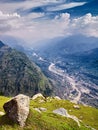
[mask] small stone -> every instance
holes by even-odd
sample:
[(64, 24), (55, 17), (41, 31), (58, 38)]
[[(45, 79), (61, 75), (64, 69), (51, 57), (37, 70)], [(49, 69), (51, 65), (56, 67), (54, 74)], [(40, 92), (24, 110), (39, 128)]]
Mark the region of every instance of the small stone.
[(46, 108), (40, 107), (39, 110), (44, 112), (48, 110)]
[(34, 110), (35, 110), (40, 113), (42, 112), (38, 109), (40, 108), (34, 108)]
[(76, 109), (80, 109), (80, 107), (81, 106), (77, 105), (72, 106)]
[(0, 111), (0, 115), (2, 116), (6, 114), (5, 113)]
[(48, 111), (46, 110), (48, 109), (42, 107), (38, 108), (35, 108), (33, 109), (41, 113), (42, 112)]
[(61, 99), (59, 96), (55, 96), (54, 99), (58, 100), (62, 100)]
[(72, 112), (72, 110), (69, 110), (69, 112)]

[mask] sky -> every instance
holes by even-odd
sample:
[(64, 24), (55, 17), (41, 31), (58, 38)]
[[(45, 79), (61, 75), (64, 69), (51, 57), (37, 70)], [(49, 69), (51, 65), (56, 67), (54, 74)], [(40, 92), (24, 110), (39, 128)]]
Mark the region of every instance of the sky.
[[(33, 46), (34, 43), (38, 43), (38, 42), (50, 39), (61, 37), (69, 37), (73, 35), (83, 35), (89, 37), (93, 37), (98, 38), (98, 15), (91, 11), (95, 9), (96, 12), (98, 12), (98, 8), (96, 6), (98, 3), (96, 0), (69, 0), (0, 0), (0, 38), (4, 37), (5, 39), (9, 37), (14, 37), (12, 38), (23, 40), (27, 46)], [(80, 13), (75, 13), (78, 11)], [(92, 7), (89, 6), (92, 5)]]

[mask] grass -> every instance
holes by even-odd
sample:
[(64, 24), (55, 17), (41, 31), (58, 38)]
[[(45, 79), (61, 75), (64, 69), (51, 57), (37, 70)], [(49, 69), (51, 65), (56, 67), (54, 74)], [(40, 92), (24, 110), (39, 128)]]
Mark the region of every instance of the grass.
[(0, 111), (4, 111), (3, 108), (4, 103), (8, 101), (9, 99), (10, 101), (10, 98), (2, 96), (0, 96)]
[[(98, 122), (97, 124), (98, 118), (98, 109), (90, 107), (80, 105), (80, 109), (77, 109), (73, 108), (73, 106), (74, 104), (69, 101), (64, 100), (60, 100), (52, 99), (53, 100), (49, 100), (40, 103), (39, 100), (31, 100), (30, 103), (30, 113), (26, 122), (26, 124), (24, 128), (20, 128), (17, 124), (14, 123), (5, 116), (5, 115), (0, 117), (0, 130), (91, 130), (91, 128), (87, 128), (90, 126), (91, 127), (96, 128), (94, 129), (98, 130)], [(67, 109), (69, 114), (74, 115), (80, 119), (81, 121), (81, 127), (78, 127), (77, 123), (74, 120), (64, 117), (58, 115), (53, 113), (52, 111), (61, 107)], [(3, 111), (3, 104), (10, 98), (2, 97), (1, 95), (0, 100), (0, 111)], [(42, 112), (40, 113), (34, 110), (36, 109), (33, 108), (39, 108), (37, 107), (42, 107), (47, 108), (47, 110), (46, 112)], [(89, 126), (87, 127), (85, 126)]]

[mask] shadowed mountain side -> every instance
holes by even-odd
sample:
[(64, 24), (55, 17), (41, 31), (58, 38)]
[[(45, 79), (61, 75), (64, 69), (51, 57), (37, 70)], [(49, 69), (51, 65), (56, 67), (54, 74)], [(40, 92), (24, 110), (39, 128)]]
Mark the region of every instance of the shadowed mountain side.
[(1, 42), (0, 43), (0, 93), (4, 95), (13, 96), (19, 93), (22, 93), (31, 96), (36, 93), (41, 92), (46, 95), (50, 95), (52, 90), (51, 90), (52, 88), (48, 80), (43, 74), (39, 68), (33, 63), (31, 62), (25, 54), (17, 51), (5, 45)]

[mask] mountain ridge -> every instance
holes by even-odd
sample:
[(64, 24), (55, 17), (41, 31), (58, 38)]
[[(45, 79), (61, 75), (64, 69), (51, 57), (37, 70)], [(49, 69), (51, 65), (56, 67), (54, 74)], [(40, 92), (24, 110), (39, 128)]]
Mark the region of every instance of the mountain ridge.
[(5, 45), (1, 42), (0, 41), (0, 46), (3, 46), (0, 49), (0, 93), (9, 96), (7, 95), (12, 96), (12, 95), (14, 96), (19, 93), (27, 94), (32, 96), (33, 94), (41, 91), (43, 94), (47, 95), (51, 93), (52, 91), (52, 87), (48, 80), (37, 66), (32, 62), (29, 59), (24, 53), (16, 51), (15, 49), (10, 48), (10, 47)]

